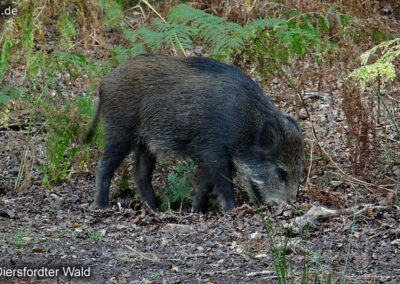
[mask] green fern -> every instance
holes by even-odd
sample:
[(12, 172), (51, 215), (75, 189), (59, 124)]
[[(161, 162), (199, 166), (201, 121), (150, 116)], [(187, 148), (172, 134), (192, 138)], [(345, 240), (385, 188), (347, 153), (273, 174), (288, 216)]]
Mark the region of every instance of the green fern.
[(0, 82), (1, 82), (4, 76), (4, 72), (8, 67), (8, 57), (10, 56), (11, 52), (11, 47), (13, 46), (13, 42), (11, 40), (7, 39), (6, 39), (3, 44), (1, 49), (0, 60)]
[(63, 70), (67, 70), (72, 76), (77, 77), (82, 75), (87, 74), (91, 75), (98, 74), (98, 70), (97, 70), (95, 65), (84, 55), (76, 53), (65, 52), (61, 51), (54, 51), (51, 55), (50, 59), (55, 66), (59, 69), (59, 71)]
[[(78, 154), (83, 158), (89, 156), (87, 145), (83, 145), (79, 143), (79, 139), (84, 131), (85, 125), (81, 122), (89, 120), (94, 108), (94, 103), (92, 97), (87, 93), (83, 96), (77, 96), (72, 100), (65, 100), (63, 104), (58, 108), (54, 108), (55, 102), (55, 98), (48, 97), (49, 103), (43, 100), (41, 103), (42, 108), (47, 114), (47, 118), (48, 128), (46, 144), (46, 156), (45, 161), (40, 167), (42, 174), (42, 183), (46, 188), (50, 188), (52, 184), (66, 178), (73, 170), (74, 166), (79, 166), (74, 160)], [(98, 129), (95, 136), (95, 140), (97, 144), (102, 144), (100, 130)]]
[(66, 14), (61, 16), (60, 17), (57, 21), (56, 27), (61, 37), (60, 42), (61, 40), (61, 45), (66, 48), (71, 48), (73, 45), (73, 41), (76, 37), (76, 35), (75, 24), (73, 19), (70, 14)]
[[(130, 39), (138, 44), (142, 44), (153, 51), (158, 49), (164, 44), (168, 44), (173, 49), (177, 44), (177, 39), (184, 48), (192, 49), (193, 45), (193, 39), (197, 38), (203, 41), (205, 45), (209, 47), (211, 56), (227, 57), (240, 53), (252, 43), (261, 38), (264, 40), (280, 41), (279, 49), (283, 47), (299, 54), (303, 54), (309, 45), (316, 43), (320, 41), (320, 33), (308, 22), (308, 27), (301, 26), (292, 19), (287, 20), (278, 18), (260, 19), (256, 19), (244, 26), (228, 21), (223, 18), (211, 15), (203, 11), (195, 9), (184, 4), (180, 4), (171, 8), (168, 14), (166, 23), (156, 19), (150, 27), (144, 27), (133, 33), (126, 32)], [(274, 46), (269, 46), (269, 48), (274, 48)]]
[(0, 87), (0, 105), (8, 101), (16, 99), (22, 94), (23, 90), (18, 88), (15, 88), (9, 85), (2, 87)]
[(192, 41), (191, 37), (193, 36), (193, 32), (191, 27), (176, 23), (165, 23), (157, 19), (153, 22), (152, 27), (154, 31), (162, 35), (162, 42), (171, 42), (175, 48), (179, 43), (185, 48), (192, 48)]
[(123, 1), (121, 0), (101, 0), (102, 7), (106, 17), (107, 23), (111, 26), (119, 25), (123, 25), (124, 23), (123, 17), (121, 17), (123, 14)]
[(133, 39), (137, 41), (142, 41), (144, 45), (148, 47), (152, 50), (154, 50), (158, 49), (162, 42), (165, 37), (165, 35), (146, 27), (143, 27), (137, 31), (133, 36)]
[(184, 4), (180, 4), (171, 8), (168, 14), (167, 20), (172, 23), (189, 26), (191, 22), (191, 27), (188, 31), (193, 39), (196, 35), (205, 42), (209, 46), (213, 55), (221, 53), (229, 54), (233, 51), (239, 51), (243, 45), (244, 36), (243, 31), (244, 33), (243, 27), (235, 23), (227, 22), (224, 18), (218, 17), (208, 14), (204, 11), (198, 10)]
[(32, 1), (24, 8), (21, 16), (16, 18), (16, 21), (18, 25), (21, 29), (22, 33), (21, 42), (22, 40), (22, 47), (23, 51), (28, 53), (29, 54), (32, 50), (34, 46), (34, 38), (33, 25), (34, 27), (33, 18), (33, 13), (34, 5)]
[(167, 177), (168, 183), (168, 187), (164, 191), (161, 197), (161, 210), (166, 211), (171, 209), (171, 207), (182, 206), (186, 206), (190, 204), (192, 199), (192, 195), (193, 191), (191, 190), (193, 186), (191, 179), (192, 179), (196, 168), (194, 161), (189, 158), (178, 165), (173, 171), (169, 173)]
[[(396, 78), (396, 71), (394, 61), (400, 57), (400, 38), (398, 38), (393, 40), (385, 41), (362, 54), (360, 57), (362, 66), (352, 72), (349, 76), (355, 78), (360, 84), (362, 90), (364, 90), (367, 83), (370, 83), (380, 79), (383, 86), (386, 80), (392, 80)], [(400, 127), (389, 109), (378, 88), (373, 85), (373, 88), (375, 93), (383, 105), (385, 110), (397, 133), (400, 137)], [(380, 50), (382, 54), (374, 63), (368, 64), (371, 55), (376, 54)]]
[[(378, 78), (380, 78), (383, 85), (386, 80), (393, 80), (396, 76), (395, 67), (394, 62), (396, 58), (400, 57), (400, 38), (392, 40), (383, 42), (380, 44), (367, 51), (360, 56), (362, 66), (351, 73), (350, 76), (358, 80), (360, 84), (362, 89), (364, 89), (367, 83), (373, 82)], [(373, 63), (369, 64), (368, 63), (371, 56), (379, 51), (382, 51), (382, 55)]]

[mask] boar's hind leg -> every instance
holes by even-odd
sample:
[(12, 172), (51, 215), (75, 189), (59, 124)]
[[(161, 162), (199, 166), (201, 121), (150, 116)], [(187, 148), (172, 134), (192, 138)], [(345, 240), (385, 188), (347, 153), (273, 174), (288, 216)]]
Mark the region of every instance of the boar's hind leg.
[(136, 166), (134, 174), (137, 185), (139, 189), (140, 195), (143, 201), (147, 203), (149, 207), (153, 210), (157, 210), (157, 205), (155, 196), (151, 181), (152, 177), (152, 173), (154, 169), (156, 160), (154, 156), (150, 153), (145, 145), (141, 143), (139, 143), (136, 148), (135, 152), (136, 154)]
[(95, 200), (98, 207), (102, 209), (109, 207), (109, 189), (111, 180), (115, 171), (118, 167), (122, 161), (129, 153), (131, 149), (131, 143), (126, 141), (120, 142), (107, 143), (107, 139), (105, 139), (106, 143), (104, 150), (103, 156), (98, 163), (96, 170), (96, 196)]
[(200, 173), (199, 178), (199, 185), (194, 199), (192, 208), (192, 212), (203, 212), (203, 213), (207, 210), (208, 200), (208, 194), (214, 189), (217, 194), (219, 195), (223, 211), (226, 212), (230, 211), (234, 208), (235, 204), (233, 192), (232, 175), (232, 168), (228, 162), (212, 165), (209, 161), (201, 165), (200, 163), (199, 168)]

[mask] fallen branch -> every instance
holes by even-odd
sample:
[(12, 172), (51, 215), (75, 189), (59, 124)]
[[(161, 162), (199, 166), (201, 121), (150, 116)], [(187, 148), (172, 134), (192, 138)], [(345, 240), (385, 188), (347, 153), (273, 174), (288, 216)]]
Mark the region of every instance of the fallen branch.
[[(261, 271), (251, 272), (246, 274), (247, 277), (251, 277), (263, 275), (268, 275), (276, 273), (273, 271), (267, 270), (263, 270), (265, 271)], [(277, 276), (276, 277), (277, 279)]]
[(357, 210), (358, 207), (354, 207), (351, 209), (346, 209), (342, 210), (330, 209), (320, 206), (314, 206), (305, 214), (303, 216), (297, 217), (291, 222), (291, 227), (301, 229), (307, 226), (315, 226), (317, 221), (317, 220), (324, 219), (341, 216), (342, 215), (348, 215), (357, 216), (362, 214), (369, 210), (377, 210), (375, 209), (381, 210), (388, 209), (388, 206), (385, 206), (368, 204), (361, 209)]
[(136, 255), (144, 259), (154, 262), (160, 262), (160, 260), (153, 254), (150, 255), (152, 256), (147, 256), (143, 253), (140, 252), (134, 248), (127, 245), (124, 246), (127, 248)]

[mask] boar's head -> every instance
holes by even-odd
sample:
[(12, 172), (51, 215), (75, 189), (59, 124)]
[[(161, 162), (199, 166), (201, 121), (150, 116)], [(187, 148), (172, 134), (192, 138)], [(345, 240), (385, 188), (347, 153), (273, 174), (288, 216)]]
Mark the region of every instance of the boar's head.
[(267, 204), (275, 204), (281, 200), (288, 201), (293, 201), (296, 197), (299, 185), (303, 177), (304, 170), (303, 161), (303, 151), (304, 145), (300, 128), (295, 120), (289, 116), (284, 116), (279, 118), (269, 119), (264, 122), (262, 129), (256, 142), (249, 151), (234, 162), (241, 179), (249, 193), (258, 203)]

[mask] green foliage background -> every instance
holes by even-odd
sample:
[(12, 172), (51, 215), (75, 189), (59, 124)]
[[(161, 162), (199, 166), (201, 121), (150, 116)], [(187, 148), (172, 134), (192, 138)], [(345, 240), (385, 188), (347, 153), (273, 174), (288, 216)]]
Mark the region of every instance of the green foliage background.
[[(5, 73), (13, 66), (20, 65), (24, 66), (24, 75), (28, 82), (26, 88), (16, 88), (10, 85), (0, 87), (0, 105), (21, 100), (31, 102), (31, 111), (34, 115), (30, 118), (29, 125), (34, 124), (37, 117), (44, 118), (42, 134), (46, 136), (46, 158), (41, 166), (43, 186), (49, 187), (69, 178), (70, 174), (83, 169), (99, 155), (102, 146), (101, 127), (97, 129), (94, 142), (97, 151), (93, 151), (93, 146), (82, 145), (81, 137), (94, 109), (95, 102), (92, 98), (100, 78), (114, 66), (137, 54), (147, 52), (165, 52), (181, 55), (198, 44), (202, 45), (209, 56), (228, 62), (249, 59), (257, 74), (264, 79), (273, 73), (284, 72), (291, 69), (291, 62), (298, 60), (307, 55), (313, 57), (316, 62), (321, 62), (326, 57), (338, 50), (340, 41), (348, 36), (350, 28), (354, 23), (354, 19), (350, 16), (337, 11), (332, 7), (323, 12), (303, 13), (296, 9), (288, 9), (275, 16), (247, 20), (246, 24), (242, 25), (183, 4), (173, 6), (169, 9), (166, 18), (155, 16), (150, 23), (133, 30), (126, 13), (145, 3), (144, 7), (151, 7), (148, 2), (113, 0), (90, 1), (84, 2), (66, 0), (43, 5), (43, 1), (29, 1), (25, 0), (20, 2), (18, 16), (8, 20), (0, 32), (0, 82), (4, 81)], [(399, 55), (399, 40), (395, 39), (376, 46), (361, 57), (363, 66), (349, 75), (358, 79), (363, 87), (377, 77), (390, 79), (396, 76), (393, 62)], [(97, 59), (82, 51), (82, 45), (89, 39), (109, 28), (118, 29), (124, 43), (109, 50), (104, 59)], [(192, 185), (184, 180), (183, 173), (191, 170), (191, 165), (182, 165), (167, 177), (170, 184), (165, 193), (169, 203), (187, 204), (187, 193), (171, 196), (172, 192), (186, 192)], [(69, 82), (82, 79), (87, 81), (87, 89), (79, 93), (65, 94)], [(46, 49), (46, 43), (44, 32), (45, 27), (56, 35), (53, 49)], [(83, 38), (79, 35), (91, 25), (85, 19), (90, 17), (100, 24)], [(366, 65), (371, 54), (379, 49), (383, 50), (383, 54), (373, 65)], [(6, 124), (9, 113), (3, 112), (0, 122)], [(53, 15), (52, 27), (46, 26), (49, 22), (47, 15)], [(340, 38), (332, 41), (332, 29), (335, 23), (335, 36)], [(379, 38), (384, 39), (387, 35), (379, 34)], [(38, 13), (40, 7), (45, 10)], [(354, 36), (353, 41), (360, 40)]]

